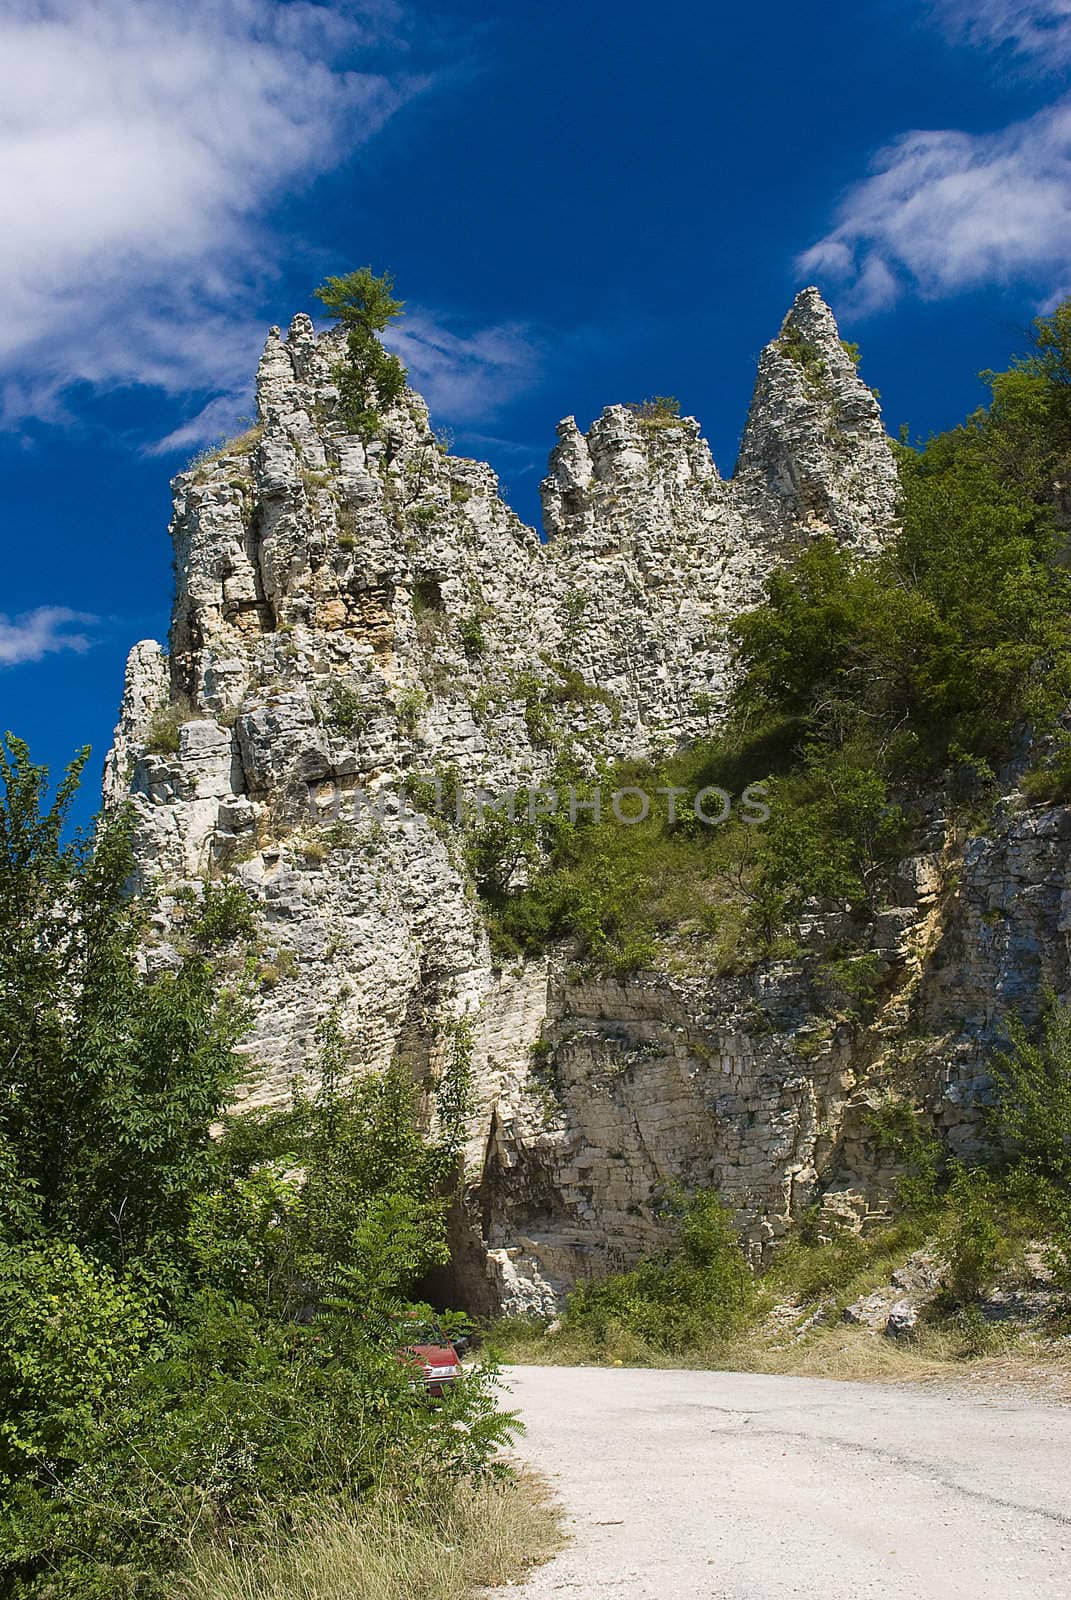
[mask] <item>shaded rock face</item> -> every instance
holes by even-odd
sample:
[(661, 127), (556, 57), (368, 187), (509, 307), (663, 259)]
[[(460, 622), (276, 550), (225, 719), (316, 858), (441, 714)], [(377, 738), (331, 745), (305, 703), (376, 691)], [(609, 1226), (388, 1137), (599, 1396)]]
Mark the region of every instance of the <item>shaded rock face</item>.
[[(881, 1160), (867, 1144), (864, 1109), (919, 1005), (930, 1035), (914, 1045), (934, 1113), (969, 1138), (984, 1042), (998, 1021), (991, 1001), (1031, 949), (1062, 933), (1061, 840), (1035, 819), (1028, 834), (1009, 812), (1007, 839), (976, 842), (958, 898), (945, 890), (955, 849), (937, 831), (933, 855), (904, 865), (904, 906), (873, 932), (889, 973), (884, 1018), (868, 1034), (823, 1017), (804, 973), (771, 968), (734, 980), (649, 973), (624, 981), (577, 979), (555, 958), (504, 969), (494, 962), (452, 829), (400, 801), (406, 780), (492, 793), (546, 782), (565, 737), (582, 764), (670, 748), (715, 726), (731, 685), (726, 623), (759, 598), (764, 575), (815, 535), (828, 532), (863, 553), (877, 549), (895, 526), (896, 475), (878, 412), (816, 291), (805, 290), (763, 356), (736, 477), (721, 478), (696, 423), (610, 406), (584, 435), (571, 417), (561, 424), (543, 490), (545, 541), (511, 512), (488, 465), (450, 455), (433, 434), (422, 399), (408, 390), (367, 443), (347, 432), (338, 412), (339, 335), (318, 335), (305, 315), (269, 336), (258, 374), (258, 428), (174, 480), (176, 594), (168, 656), (153, 642), (135, 646), (105, 783), (107, 804), (133, 800), (140, 876), (158, 899), (156, 964), (164, 962), (185, 889), (211, 875), (241, 882), (257, 911), (261, 984), (240, 1104), (282, 1103), (314, 1062), (316, 1026), (337, 1007), (358, 1069), (403, 1059), (429, 1094), (470, 1021), (474, 1097), (464, 1198), (456, 1210), (454, 1296), (479, 1309), (549, 1309), (575, 1277), (632, 1259), (662, 1237), (661, 1204), (669, 1185), (716, 1185), (735, 1208), (748, 1245), (758, 1253), (814, 1202), (857, 1225), (881, 1202)], [(986, 906), (1010, 873), (1037, 893), (1007, 892), (1007, 926), (997, 939)], [(177, 746), (157, 733), (162, 704), (177, 727)], [(933, 972), (933, 949), (956, 951), (945, 977)]]

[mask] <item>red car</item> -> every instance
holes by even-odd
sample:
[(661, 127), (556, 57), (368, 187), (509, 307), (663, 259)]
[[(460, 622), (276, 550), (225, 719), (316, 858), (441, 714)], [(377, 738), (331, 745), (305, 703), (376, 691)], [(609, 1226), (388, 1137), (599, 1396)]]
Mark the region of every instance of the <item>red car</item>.
[(461, 1376), (462, 1369), (457, 1348), (435, 1320), (414, 1319), (411, 1327), (405, 1330), (408, 1337), (399, 1352), (400, 1358), (419, 1372), (427, 1393), (439, 1397)]

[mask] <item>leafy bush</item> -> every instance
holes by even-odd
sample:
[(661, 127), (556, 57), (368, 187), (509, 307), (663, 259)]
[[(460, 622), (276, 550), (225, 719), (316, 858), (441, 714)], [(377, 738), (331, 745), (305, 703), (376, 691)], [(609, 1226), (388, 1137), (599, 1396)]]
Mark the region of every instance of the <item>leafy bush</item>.
[(332, 679), (325, 692), (320, 710), (321, 717), (327, 727), (343, 736), (355, 737), (364, 731), (368, 718), (368, 711), (358, 690), (350, 684)]
[(974, 1300), (994, 1286), (1001, 1272), (1012, 1260), (1014, 1248), (1005, 1193), (996, 1179), (982, 1168), (957, 1171), (948, 1192), (946, 1213), (940, 1237), (942, 1251), (947, 1264), (945, 1278), (948, 1291), (955, 1304), (962, 1305)]
[(741, 1250), (729, 1213), (712, 1192), (700, 1192), (685, 1200), (679, 1196), (673, 1203), (676, 1214), (676, 1241), (663, 1257), (648, 1259), (629, 1271), (579, 1285), (569, 1297), (562, 1321), (567, 1332), (587, 1332), (599, 1346), (624, 1330), (664, 1353), (677, 1353), (717, 1343), (738, 1331), (748, 1320), (757, 1303), (755, 1280)]
[(1023, 775), (1020, 784), (1023, 792), (1032, 801), (1047, 803), (1067, 803), (1071, 796), (1071, 738), (1062, 733), (1044, 754), (1043, 758)]
[(1013, 1017), (1009, 1023), (1012, 1050), (995, 1054), (991, 1065), (998, 1097), (991, 1118), (992, 1125), (1015, 1159), (1046, 1180), (1071, 1191), (1071, 1008), (1050, 998), (1042, 1018), (1039, 1038), (1032, 1040), (1022, 1021)]
[(654, 396), (637, 403), (631, 403), (626, 407), (637, 420), (642, 428), (648, 431), (656, 431), (663, 428), (680, 426), (680, 403), (676, 398), (668, 396)]
[(989, 374), (993, 403), (961, 427), (932, 439), (921, 451), (901, 448), (902, 528), (889, 550), (875, 561), (858, 561), (830, 540), (805, 550), (794, 568), (770, 575), (766, 603), (734, 624), (745, 676), (738, 704), (799, 717), (804, 733), (835, 745), (865, 732), (870, 743), (881, 729), (874, 756), (886, 772), (939, 772), (956, 750), (973, 757), (1000, 755), (1023, 724), (1048, 725), (1066, 703), (1071, 685), (1071, 642), (1066, 627), (1071, 588), (1053, 518), (1054, 485), (1067, 451), (1067, 359), (1071, 343), (1071, 320), (1067, 307), (1037, 324), (1035, 353), (1004, 375)]
[(486, 641), (479, 615), (470, 614), (461, 618), (458, 623), (458, 635), (465, 655), (471, 660), (478, 660), (486, 652)]
[(246, 1022), (242, 994), (228, 991), (212, 954), (249, 938), (249, 904), (234, 886), (210, 886), (186, 923), (188, 953), (175, 971), (144, 981), (137, 961), (143, 910), (124, 893), (132, 867), (129, 818), (122, 814), (99, 828), (95, 842), (62, 840), (85, 752), (46, 807), (47, 776), (10, 737), (0, 759), (0, 1026), (5, 1042), (0, 1127), (0, 1556), (11, 1600), (144, 1600), (176, 1593), (176, 1572), (216, 1527), (238, 1540), (245, 1522), (279, 1521), (311, 1494), (356, 1497), (434, 1481), (448, 1498), (451, 1485), (486, 1472), (511, 1427), (495, 1405), (489, 1372), (471, 1375), (436, 1409), (397, 1356), (407, 1298), (424, 1272), (445, 1260), (445, 1210), (454, 1185), (466, 1099), (466, 1051), (459, 1043), (441, 1091), (436, 1139), (419, 1136), (411, 1075), (403, 1068), (354, 1082), (347, 1044), (333, 1017), (320, 1030), (322, 1092), (282, 1113), (227, 1117), (223, 1108), (244, 1061), (234, 1050)]
[(802, 369), (806, 378), (813, 383), (818, 383), (826, 374), (826, 365), (818, 349), (802, 332), (791, 319), (780, 333), (777, 343), (779, 348), (784, 355)]

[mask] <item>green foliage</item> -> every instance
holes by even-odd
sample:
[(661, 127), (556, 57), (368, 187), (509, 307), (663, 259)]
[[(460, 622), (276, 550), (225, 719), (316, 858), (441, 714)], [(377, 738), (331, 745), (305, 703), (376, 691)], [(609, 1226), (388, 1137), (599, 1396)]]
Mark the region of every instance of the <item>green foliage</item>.
[(552, 748), (560, 741), (558, 714), (561, 707), (601, 705), (607, 709), (614, 727), (620, 722), (621, 706), (616, 696), (602, 686), (589, 683), (581, 672), (562, 663), (547, 655), (542, 655), (541, 659), (551, 676), (528, 671), (517, 673), (512, 686), (515, 697), (524, 700), (526, 727), (531, 741), (539, 747)]
[(404, 390), (406, 373), (399, 359), (384, 350), (377, 337), (401, 314), (403, 303), (393, 297), (393, 277), (388, 273), (377, 277), (368, 266), (342, 276), (329, 277), (315, 292), (330, 315), (346, 330), (347, 357), (337, 371), (341, 413), (349, 429), (367, 439), (381, 427), (380, 409), (388, 407), (400, 398)]
[(120, 1265), (134, 1253), (174, 1248), (185, 1227), (191, 1193), (208, 1180), (211, 1167), (209, 1128), (238, 1072), (234, 1046), (245, 1024), (240, 998), (220, 989), (206, 951), (243, 920), (231, 891), (207, 892), (201, 918), (195, 913), (188, 926), (192, 948), (177, 970), (145, 984), (136, 961), (142, 909), (125, 894), (133, 869), (130, 819), (122, 813), (102, 827), (92, 848), (79, 841), (64, 847), (59, 834), (84, 757), (70, 770), (50, 811), (40, 810), (48, 774), (31, 763), (25, 744), (9, 738), (0, 765), (6, 796), (0, 804), (0, 1035), (5, 1039), (0, 1141), (10, 1161), (11, 1185), (0, 1203), (0, 1228), (12, 1205), (33, 1214), (40, 1229), (97, 1251), (103, 1259)]
[(409, 1070), (355, 1079), (348, 1046), (333, 1015), (319, 1032), (322, 1090), (282, 1113), (227, 1117), (223, 1109), (242, 1062), (234, 1048), (245, 1026), (243, 1001), (224, 987), (222, 974), (252, 930), (249, 902), (236, 886), (208, 885), (183, 926), (188, 953), (175, 970), (145, 981), (138, 966), (142, 910), (124, 892), (132, 867), (129, 818), (112, 818), (92, 842), (64, 843), (63, 829), (85, 752), (47, 803), (47, 775), (11, 736), (0, 750), (0, 1034), (4, 1039), (0, 1143), (0, 1564), (11, 1600), (146, 1600), (176, 1593), (175, 1572), (215, 1527), (238, 1539), (245, 1521), (282, 1517), (308, 1494), (358, 1496), (403, 1482), (410, 1495), (486, 1472), (511, 1429), (495, 1405), (488, 1373), (470, 1376), (436, 1409), (398, 1357), (405, 1300), (427, 1269), (445, 1262), (445, 1209), (456, 1178), (472, 1041), (460, 1023), (441, 1090), (436, 1139), (421, 1138)]
[(1071, 1311), (1071, 1009), (1050, 997), (1034, 1037), (1019, 1018), (1009, 1020), (1010, 1050), (996, 1053), (991, 1062), (996, 1096), (988, 1120), (999, 1145), (984, 1167), (956, 1170), (948, 1190), (941, 1244), (948, 1263), (947, 1292), (952, 1305), (967, 1305), (990, 1288), (1016, 1260), (1028, 1239), (1047, 1241), (1046, 1254), (1066, 1308)]
[(897, 1185), (898, 1200), (904, 1211), (920, 1217), (931, 1215), (938, 1209), (945, 1171), (944, 1154), (939, 1140), (926, 1126), (922, 1115), (909, 1101), (894, 1097), (886, 1100), (867, 1114), (868, 1131), (876, 1147), (890, 1155), (903, 1169)]
[(1001, 1271), (1012, 1260), (1013, 1250), (1005, 1192), (995, 1177), (981, 1168), (957, 1170), (948, 1192), (946, 1216), (941, 1233), (941, 1247), (946, 1263), (945, 1282), (953, 1303), (961, 1305), (976, 1299), (994, 1285)]
[(486, 641), (480, 617), (474, 613), (461, 618), (458, 623), (458, 635), (465, 655), (471, 660), (477, 660), (486, 652)]
[(1032, 801), (1046, 803), (1067, 803), (1071, 798), (1071, 737), (1062, 731), (1051, 742), (1043, 757), (1022, 776), (1020, 786), (1024, 794)]
[(840, 1308), (874, 1285), (866, 1277), (875, 1273), (878, 1281), (933, 1232), (933, 1218), (927, 1214), (917, 1216), (908, 1212), (884, 1229), (858, 1234), (811, 1209), (800, 1218), (794, 1232), (779, 1246), (761, 1282), (780, 1299), (795, 1298), (805, 1305), (831, 1300)]
[(171, 701), (165, 701), (157, 709), (152, 718), (146, 738), (146, 748), (149, 752), (159, 754), (177, 754), (180, 746), (180, 730), (185, 723), (194, 720), (201, 720), (202, 715), (185, 696)]
[(1068, 413), (1064, 368), (1068, 320), (1065, 309), (1037, 325), (1037, 353), (1005, 374), (990, 375), (993, 403), (959, 428), (934, 438), (919, 452), (901, 448), (902, 530), (888, 551), (875, 561), (859, 562), (829, 540), (808, 548), (793, 569), (771, 575), (765, 605), (739, 619), (734, 628), (745, 673), (740, 706), (797, 717), (805, 734), (836, 745), (866, 735), (878, 765), (889, 774), (936, 774), (957, 759), (1001, 757), (1024, 726), (1049, 727), (1071, 694), (1071, 642), (1066, 625), (1071, 589), (1052, 515), (1055, 474), (1067, 452), (1064, 426)]
[(569, 1297), (562, 1322), (569, 1332), (586, 1331), (598, 1346), (611, 1341), (620, 1330), (642, 1337), (647, 1344), (666, 1353), (677, 1353), (728, 1338), (746, 1324), (756, 1305), (755, 1279), (741, 1251), (730, 1216), (713, 1193), (703, 1191), (685, 1199), (679, 1195), (670, 1202), (676, 1221), (674, 1245), (661, 1257), (648, 1259), (629, 1271), (579, 1285)]
[(414, 617), (419, 621), (430, 613), (437, 615), (443, 614), (445, 608), (440, 586), (436, 579), (425, 579), (414, 583), (412, 591), (412, 604)]
[[(493, 944), (500, 955), (541, 951), (553, 940), (572, 939), (587, 963), (606, 970), (625, 971), (651, 963), (662, 936), (688, 941), (699, 964), (721, 967), (736, 944), (738, 929), (753, 910), (755, 877), (764, 829), (742, 821), (737, 813), (723, 826), (700, 826), (691, 814), (692, 801), (699, 790), (717, 784), (739, 797), (746, 786), (780, 760), (781, 735), (776, 731), (747, 738), (702, 741), (660, 763), (633, 762), (598, 771), (594, 781), (584, 777), (566, 751), (549, 777), (559, 799), (553, 814), (540, 818), (523, 842), (528, 861), (525, 885), (503, 894), (501, 878), (483, 892)], [(639, 788), (652, 799), (647, 817), (630, 825), (620, 823), (612, 812), (611, 794), (627, 787)], [(600, 814), (596, 820), (591, 807), (596, 786), (600, 791)], [(508, 854), (511, 841), (503, 836), (499, 847)]]
[(488, 907), (502, 906), (508, 900), (511, 885), (519, 872), (530, 870), (538, 861), (538, 825), (527, 821), (524, 812), (516, 808), (514, 818), (487, 807), (481, 820), (473, 823), (466, 830), (463, 850), (465, 865), (479, 894)]
[(652, 396), (641, 402), (631, 403), (626, 407), (638, 421), (644, 431), (657, 431), (664, 428), (680, 426), (680, 403), (676, 398), (669, 396)]
[(245, 891), (237, 883), (208, 883), (205, 887), (202, 899), (192, 931), (192, 938), (197, 948), (206, 951), (218, 950), (237, 940), (250, 941), (255, 937), (256, 928), (252, 905)]
[(350, 684), (337, 680), (332, 680), (324, 693), (320, 707), (320, 717), (327, 727), (338, 734), (349, 737), (356, 737), (364, 731), (368, 718), (367, 709), (359, 691)]
[(813, 387), (818, 387), (827, 374), (826, 365), (818, 349), (791, 320), (783, 329), (777, 341), (782, 354), (801, 368), (805, 377)]
[(991, 1065), (998, 1097), (991, 1118), (993, 1128), (1013, 1157), (1043, 1179), (1071, 1192), (1071, 1008), (1050, 998), (1042, 1020), (1040, 1038), (1033, 1040), (1020, 1020), (1013, 1018), (1009, 1023), (1012, 1050), (995, 1054)]
[(395, 708), (400, 728), (411, 735), (414, 734), (427, 701), (427, 696), (423, 690), (414, 686), (399, 689), (395, 701)]

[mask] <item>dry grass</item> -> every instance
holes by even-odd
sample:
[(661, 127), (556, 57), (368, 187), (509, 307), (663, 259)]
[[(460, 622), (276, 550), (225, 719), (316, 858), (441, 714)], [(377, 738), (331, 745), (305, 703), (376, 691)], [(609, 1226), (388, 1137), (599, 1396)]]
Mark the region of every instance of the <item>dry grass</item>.
[(226, 457), (249, 454), (254, 450), (263, 436), (264, 430), (263, 424), (257, 423), (235, 437), (205, 448), (195, 454), (186, 465), (184, 472), (198, 472)]
[(533, 1365), (613, 1365), (757, 1372), (856, 1381), (967, 1385), (991, 1388), (1026, 1387), (1058, 1400), (1071, 1401), (1071, 1348), (1026, 1330), (993, 1328), (981, 1339), (976, 1329), (964, 1332), (951, 1325), (925, 1328), (911, 1341), (893, 1341), (876, 1332), (835, 1320), (828, 1326), (817, 1326), (799, 1338), (762, 1324), (734, 1340), (678, 1356), (668, 1355), (624, 1329), (610, 1329), (604, 1342), (568, 1329), (550, 1337), (531, 1324), (503, 1324), (491, 1335), (496, 1355), (504, 1362)]
[(185, 1600), (466, 1600), (478, 1590), (518, 1579), (561, 1547), (558, 1512), (541, 1481), (526, 1474), (515, 1480), (461, 1488), (446, 1500), (415, 1511), (387, 1498), (357, 1506), (325, 1505), (311, 1510), (299, 1525), (284, 1532), (269, 1532), (233, 1550), (216, 1545), (197, 1556), (175, 1593)]

